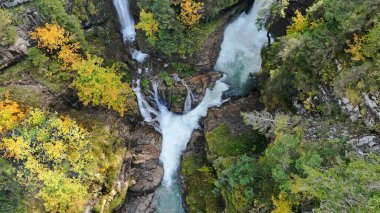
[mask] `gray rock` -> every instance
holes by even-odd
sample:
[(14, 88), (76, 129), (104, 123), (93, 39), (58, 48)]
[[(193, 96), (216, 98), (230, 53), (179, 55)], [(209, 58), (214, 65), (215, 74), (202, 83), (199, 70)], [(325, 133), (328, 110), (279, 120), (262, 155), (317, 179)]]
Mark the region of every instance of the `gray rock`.
[(0, 6), (5, 7), (13, 7), (26, 2), (31, 1), (29, 0), (0, 0)]
[(0, 46), (0, 52), (2, 53), (0, 56), (0, 70), (18, 61), (24, 56), (27, 54), (27, 49), (29, 45), (29, 42), (21, 37), (18, 34), (16, 40), (14, 44), (8, 47), (6, 47)]
[(0, 45), (0, 53), (1, 51), (0, 60), (0, 70), (1, 70), (21, 60), (27, 53), (27, 49), (31, 44), (29, 36), (29, 32), (34, 30), (37, 26), (41, 25), (42, 21), (38, 15), (36, 11), (27, 8), (23, 14), (21, 14), (22, 19), (23, 23), (17, 26), (17, 35), (15, 43), (13, 45), (5, 47)]

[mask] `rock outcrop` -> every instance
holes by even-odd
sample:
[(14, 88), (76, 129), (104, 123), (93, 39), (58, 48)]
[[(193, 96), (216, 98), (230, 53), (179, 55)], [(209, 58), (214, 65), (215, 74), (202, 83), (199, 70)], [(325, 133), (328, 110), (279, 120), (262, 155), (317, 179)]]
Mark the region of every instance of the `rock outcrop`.
[(263, 109), (263, 105), (260, 103), (259, 96), (258, 92), (252, 92), (249, 96), (235, 100), (233, 100), (223, 106), (219, 108), (216, 108), (209, 110), (208, 114), (204, 122), (204, 131), (209, 132), (216, 128), (221, 124), (225, 124), (230, 128), (232, 135), (238, 135), (243, 132), (247, 131), (250, 127), (244, 124), (243, 119), (240, 112), (250, 112), (253, 110), (257, 110), (259, 111)]
[(163, 168), (159, 160), (161, 148), (161, 136), (151, 128), (147, 126), (142, 127), (138, 127), (135, 131), (131, 132), (129, 139), (128, 139), (132, 155), (131, 167), (129, 171), (131, 182), (124, 205), (117, 210), (117, 212), (133, 213), (144, 212), (153, 212), (153, 207), (151, 206), (151, 202), (154, 196), (154, 191), (161, 183), (163, 175)]
[(0, 6), (5, 7), (13, 7), (26, 2), (31, 1), (29, 0), (0, 0)]
[(35, 27), (40, 25), (42, 22), (35, 10), (26, 9), (22, 16), (23, 23), (17, 27), (17, 36), (14, 44), (9, 46), (3, 47), (5, 46), (0, 46), (0, 53), (1, 51), (0, 60), (0, 70), (1, 70), (21, 60), (27, 53), (27, 49), (30, 45), (29, 36), (29, 32), (34, 30)]

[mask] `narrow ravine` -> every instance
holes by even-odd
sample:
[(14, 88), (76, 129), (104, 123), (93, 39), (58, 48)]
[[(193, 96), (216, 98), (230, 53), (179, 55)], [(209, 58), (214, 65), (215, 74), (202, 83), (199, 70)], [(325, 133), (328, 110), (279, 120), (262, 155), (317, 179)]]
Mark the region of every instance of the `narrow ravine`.
[[(182, 203), (182, 196), (180, 192), (177, 177), (177, 172), (179, 165), (182, 152), (185, 150), (188, 143), (194, 130), (199, 128), (199, 120), (207, 115), (208, 109), (212, 107), (219, 107), (224, 103), (223, 94), (230, 89), (227, 83), (232, 84), (234, 90), (241, 90), (249, 79), (249, 72), (257, 72), (260, 70), (261, 62), (260, 52), (265, 43), (267, 31), (263, 30), (259, 30), (256, 21), (259, 12), (264, 5), (265, 0), (257, 0), (248, 14), (244, 13), (228, 26), (225, 32), (225, 37), (222, 46), (222, 50), (216, 66), (217, 70), (228, 74), (216, 82), (214, 87), (207, 89), (204, 97), (197, 107), (191, 110), (191, 92), (188, 88), (188, 93), (184, 106), (184, 113), (181, 115), (170, 112), (159, 95), (158, 89), (158, 85), (153, 83), (152, 97), (145, 97), (141, 89), (139, 79), (135, 80), (134, 92), (136, 93), (140, 112), (143, 117), (145, 122), (152, 126), (162, 134), (163, 141), (160, 159), (163, 164), (164, 170), (163, 180), (161, 186), (156, 190), (154, 198), (152, 202), (158, 212), (165, 213), (172, 213), (185, 212)], [(130, 43), (135, 40), (135, 35), (134, 22), (130, 14), (128, 6), (128, 1), (118, 0), (113, 0), (119, 17), (124, 41)], [(147, 55), (135, 49), (132, 53), (132, 57), (139, 62), (141, 67)], [(137, 73), (141, 74), (142, 69)]]

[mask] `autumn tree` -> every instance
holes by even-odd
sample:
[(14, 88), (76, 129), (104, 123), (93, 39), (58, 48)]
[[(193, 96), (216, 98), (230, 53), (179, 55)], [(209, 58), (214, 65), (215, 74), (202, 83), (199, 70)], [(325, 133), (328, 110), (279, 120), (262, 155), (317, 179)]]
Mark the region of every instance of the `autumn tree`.
[(48, 24), (48, 23), (41, 27), (38, 27), (35, 31), (30, 33), (31, 38), (37, 41), (37, 47), (44, 49), (48, 52), (62, 61), (63, 65), (63, 69), (66, 70), (70, 69), (72, 64), (73, 64), (81, 59), (81, 55), (78, 53), (81, 47), (79, 43), (74, 41), (74, 36), (69, 33), (65, 31), (65, 29), (56, 24)]
[(118, 112), (122, 115), (128, 110), (136, 109), (134, 98), (134, 93), (128, 84), (121, 81), (122, 75), (118, 74), (113, 67), (102, 67), (103, 59), (95, 56), (88, 55), (86, 60), (82, 60), (74, 65), (73, 68), (78, 74), (71, 86), (77, 90), (79, 98), (86, 106), (89, 104), (105, 106)]
[(307, 17), (303, 16), (301, 12), (298, 10), (296, 10), (295, 15), (296, 16), (292, 18), (293, 23), (289, 26), (288, 25), (287, 31), (287, 35), (290, 35), (295, 33), (302, 32), (307, 29), (309, 25), (309, 21), (308, 21)]
[[(132, 110), (136, 109), (133, 91), (128, 84), (122, 82), (122, 75), (116, 72), (116, 71), (113, 67), (102, 67), (103, 59), (88, 54), (86, 60), (79, 52), (81, 45), (77, 42), (72, 41), (73, 36), (70, 34), (65, 32), (63, 28), (55, 24), (46, 24), (45, 26), (38, 28), (30, 34), (33, 39), (37, 40), (39, 48), (44, 48), (55, 57), (61, 60), (63, 70), (75, 71), (75, 76), (71, 86), (77, 90), (79, 98), (84, 104), (86, 106), (90, 104), (97, 106), (104, 106), (119, 112), (120, 115), (124, 115), (127, 110)], [(144, 12), (145, 18), (149, 19), (149, 26), (141, 26), (145, 29), (150, 28), (153, 37), (153, 31), (157, 31), (158, 27), (151, 14)]]
[(65, 45), (69, 42), (71, 38), (70, 37), (65, 31), (63, 28), (56, 24), (50, 24), (46, 23), (44, 26), (38, 27), (35, 31), (30, 33), (31, 38), (35, 40), (37, 40), (37, 47), (47, 49), (48, 53), (49, 52), (60, 49), (63, 45)]
[(5, 100), (0, 100), (0, 133), (11, 129), (15, 127), (21, 120), (25, 118), (25, 109), (21, 109), (23, 108), (16, 102), (12, 100), (11, 99), (9, 94), (5, 94)]
[(143, 10), (141, 10), (140, 13), (140, 22), (136, 25), (136, 29), (140, 29), (144, 31), (149, 41), (154, 43), (156, 40), (157, 39), (155, 34), (158, 30), (159, 23), (154, 18), (154, 14), (150, 12), (146, 12)]
[(352, 60), (356, 61), (360, 61), (365, 59), (362, 52), (363, 46), (363, 42), (365, 39), (365, 37), (361, 37), (356, 34), (354, 34), (353, 41), (347, 41), (348, 48), (344, 51), (347, 53), (353, 54), (352, 55)]
[(29, 118), (22, 122), (18, 128), (11, 132), (8, 137), (3, 138), (0, 143), (0, 150), (3, 150), (4, 156), (15, 163), (19, 163), (20, 168), (18, 176), (19, 182), (24, 184), (25, 187), (30, 188), (38, 187), (38, 197), (42, 199), (46, 210), (50, 212), (75, 212), (83, 208), (89, 195), (89, 187), (96, 179), (98, 175), (97, 166), (95, 162), (95, 157), (92, 153), (89, 133), (70, 118), (65, 116), (61, 116), (36, 109), (30, 112)]
[(200, 14), (203, 8), (204, 4), (203, 2), (195, 2), (192, 0), (183, 0), (181, 3), (181, 9), (180, 13), (179, 18), (183, 23), (184, 24), (189, 27), (199, 23), (200, 19), (201, 19), (202, 15)]

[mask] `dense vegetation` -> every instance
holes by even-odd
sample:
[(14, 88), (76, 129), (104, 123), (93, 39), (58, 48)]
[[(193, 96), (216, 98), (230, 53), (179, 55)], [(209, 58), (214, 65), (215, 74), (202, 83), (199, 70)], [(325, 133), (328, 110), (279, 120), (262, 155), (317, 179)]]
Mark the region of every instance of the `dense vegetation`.
[[(258, 88), (265, 110), (242, 113), (241, 118), (249, 130), (235, 133), (229, 124), (221, 124), (205, 133), (204, 146), (199, 154), (183, 156), (180, 172), (186, 185), (185, 201), (190, 212), (380, 212), (380, 158), (377, 152), (355, 149), (351, 139), (369, 134), (376, 135), (380, 134), (380, 122), (378, 117), (363, 122), (372, 112), (369, 105), (380, 99), (380, 0), (323, 0), (307, 1), (310, 7), (304, 8), (304, 0), (282, 0), (273, 2), (269, 16), (257, 22), (270, 30), (280, 20), (290, 20), (283, 26), (285, 34), (279, 36), (262, 51), (263, 65)], [(138, 128), (137, 104), (132, 89), (130, 68), (137, 68), (136, 63), (127, 56), (127, 52), (121, 42), (113, 44), (118, 25), (109, 8), (110, 0), (34, 0), (9, 8), (0, 8), (0, 48), (5, 50), (21, 39), (27, 38), (30, 45), (24, 58), (20, 58), (0, 71), (0, 212), (77, 212), (89, 207), (95, 212), (111, 212), (123, 202), (130, 182), (122, 183), (118, 179), (131, 144), (126, 140), (129, 128)], [(154, 77), (162, 80), (165, 93), (172, 107), (181, 112), (186, 88), (177, 86), (171, 75), (172, 68), (184, 78), (198, 73), (194, 65), (178, 59), (191, 59), (227, 20), (222, 20), (225, 11), (242, 1), (234, 0), (135, 0), (135, 15), (139, 16), (135, 27), (138, 31), (139, 44), (153, 50), (151, 55), (172, 60)], [(354, 122), (345, 115), (340, 104), (345, 99), (361, 116)], [(39, 16), (35, 25), (24, 34), (28, 16)], [(143, 89), (149, 88), (149, 75), (141, 78)]]
[[(324, 113), (334, 103), (323, 103), (320, 87), (332, 88), (333, 94), (340, 98), (348, 98), (353, 105), (359, 107), (362, 114), (366, 115), (365, 96), (377, 95), (380, 83), (378, 64), (379, 60), (379, 10), (379, 1), (353, 1), (349, 3), (345, 1), (335, 0), (333, 1), (317, 1), (303, 13), (297, 11), (293, 18), (293, 23), (287, 28), (287, 34), (274, 42), (271, 47), (266, 50), (265, 57), (264, 71), (267, 79), (262, 86), (263, 95), (262, 99), (268, 109), (291, 109), (294, 101), (298, 100), (304, 104), (306, 109), (311, 112)], [(280, 16), (278, 10), (274, 7), (272, 16)]]
[(206, 2), (190, 0), (179, 1), (163, 0), (156, 0), (150, 1), (138, 0), (137, 5), (141, 10), (140, 17), (140, 21), (136, 27), (146, 32), (147, 39), (148, 43), (162, 53), (168, 56), (177, 55), (186, 56), (191, 55), (201, 47), (201, 46), (210, 35), (219, 26), (221, 21), (214, 18), (220, 11), (236, 3), (238, 1), (206, 1)]

